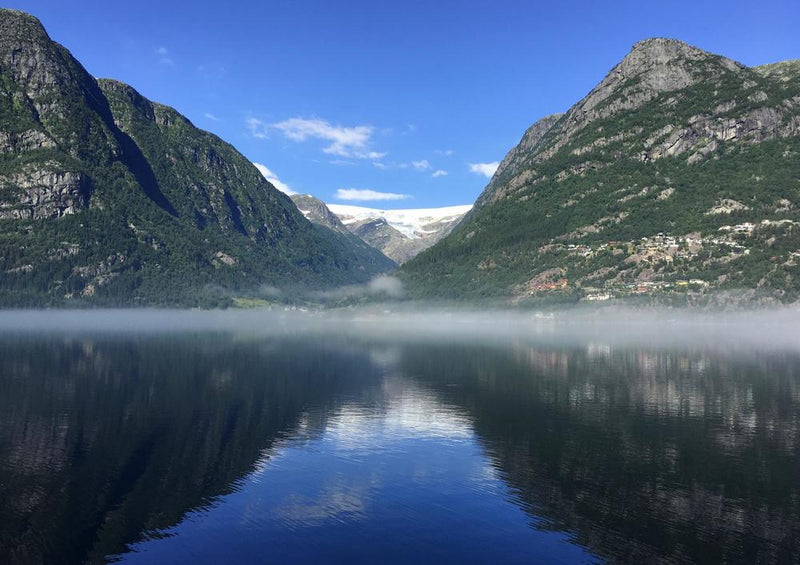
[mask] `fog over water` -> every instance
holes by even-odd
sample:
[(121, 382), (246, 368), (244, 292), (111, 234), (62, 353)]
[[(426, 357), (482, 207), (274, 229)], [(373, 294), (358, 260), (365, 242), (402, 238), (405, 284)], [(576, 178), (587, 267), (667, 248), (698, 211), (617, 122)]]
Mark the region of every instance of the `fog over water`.
[(577, 345), (588, 341), (620, 346), (676, 347), (708, 347), (800, 351), (800, 308), (794, 306), (767, 310), (716, 312), (668, 309), (633, 309), (606, 307), (559, 310), (479, 310), (401, 307), (391, 305), (342, 309), (316, 310), (276, 307), (272, 309), (199, 311), (143, 309), (139, 310), (13, 310), (0, 312), (0, 333), (27, 333), (52, 332), (118, 334), (127, 333), (213, 332), (218, 331), (269, 336), (306, 334), (310, 336), (334, 333), (338, 336), (385, 341), (433, 340), (490, 343), (507, 343), (511, 340), (534, 341), (551, 345)]

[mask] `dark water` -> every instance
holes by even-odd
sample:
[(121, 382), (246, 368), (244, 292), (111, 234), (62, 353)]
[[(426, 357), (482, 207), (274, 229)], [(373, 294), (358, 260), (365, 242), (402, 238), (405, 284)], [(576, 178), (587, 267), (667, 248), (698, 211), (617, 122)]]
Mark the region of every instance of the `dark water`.
[(791, 563), (800, 561), (800, 355), (696, 349), (631, 349), (595, 343), (561, 348), (516, 342), (505, 345), (382, 343), (323, 336), (290, 339), (214, 334), (175, 336), (70, 337), (65, 335), (0, 337), (0, 563), (475, 563), (688, 562), (711, 563)]

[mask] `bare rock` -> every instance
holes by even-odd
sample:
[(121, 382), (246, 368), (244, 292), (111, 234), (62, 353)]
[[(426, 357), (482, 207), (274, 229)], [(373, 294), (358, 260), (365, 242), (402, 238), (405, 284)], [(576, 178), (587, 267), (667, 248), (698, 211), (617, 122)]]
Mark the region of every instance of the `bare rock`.
[(48, 162), (44, 168), (34, 167), (27, 167), (15, 174), (0, 178), (0, 219), (28, 219), (37, 220), (45, 218), (56, 218), (75, 213), (80, 209), (88, 206), (90, 194), (90, 186), (85, 176), (79, 172), (64, 171), (56, 169), (57, 163)]

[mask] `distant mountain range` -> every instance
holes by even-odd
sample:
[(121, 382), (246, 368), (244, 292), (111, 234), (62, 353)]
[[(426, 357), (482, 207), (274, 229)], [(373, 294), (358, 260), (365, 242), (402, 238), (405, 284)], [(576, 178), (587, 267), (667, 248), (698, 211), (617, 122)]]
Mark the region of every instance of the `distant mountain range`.
[[(327, 209), (340, 221), (342, 226), (368, 244), (382, 252), (397, 263), (402, 264), (434, 244), (448, 234), (471, 208), (471, 205), (454, 206), (437, 208), (388, 210), (346, 205), (328, 204)], [(321, 223), (318, 213), (308, 211), (309, 206), (300, 205), (299, 201), (308, 197), (292, 197), (300, 209), (310, 220)], [(317, 206), (322, 203), (317, 199)]]
[(66, 49), (50, 39), (38, 19), (17, 10), (0, 9), (0, 305), (40, 305), (82, 302), (134, 305), (220, 305), (238, 293), (257, 295), (264, 289), (316, 289), (363, 282), (396, 266), (392, 260), (347, 234), (324, 229), (309, 222), (284, 194), (275, 189), (244, 156), (218, 137), (199, 129), (174, 109), (149, 101), (130, 86), (111, 80), (95, 80)]
[(414, 296), (476, 300), (496, 296), (517, 303), (529, 300), (605, 300), (618, 297), (662, 297), (674, 302), (719, 300), (794, 301), (800, 297), (800, 60), (751, 68), (676, 40), (657, 38), (640, 42), (590, 93), (565, 113), (543, 118), (531, 126), (503, 161), (471, 211), (451, 234), (401, 267), (400, 274)]

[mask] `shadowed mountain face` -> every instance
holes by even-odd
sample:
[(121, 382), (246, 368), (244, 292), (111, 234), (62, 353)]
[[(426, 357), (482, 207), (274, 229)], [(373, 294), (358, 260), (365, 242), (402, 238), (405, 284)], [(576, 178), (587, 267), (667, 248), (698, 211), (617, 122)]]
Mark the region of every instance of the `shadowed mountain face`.
[(800, 233), (797, 192), (800, 175), (800, 68), (794, 61), (754, 69), (672, 39), (643, 40), (584, 98), (565, 113), (543, 118), (528, 129), (518, 146), (509, 152), (471, 211), (452, 234), (401, 269), (412, 291), (425, 296), (504, 296), (516, 301), (527, 298), (598, 299), (636, 294), (681, 296), (699, 299), (711, 291), (746, 290), (745, 297), (788, 301), (798, 298), (796, 255)]
[(62, 303), (66, 300), (127, 304), (212, 304), (226, 300), (230, 291), (252, 290), (264, 285), (318, 288), (365, 281), (393, 266), (391, 262), (347, 238), (312, 226), (286, 197), (267, 182), (250, 162), (224, 141), (199, 129), (173, 109), (149, 101), (127, 85), (111, 80), (96, 81), (63, 47), (53, 42), (36, 19), (19, 11), (0, 9), (0, 235), (0, 285), (3, 305)]
[[(560, 563), (593, 555), (613, 563), (793, 563), (800, 554), (800, 493), (796, 478), (800, 468), (800, 361), (796, 354), (694, 349), (624, 349), (597, 342), (566, 348), (517, 342), (491, 348), (470, 342), (367, 341), (315, 334), (288, 339), (211, 333), (149, 336), (3, 336), (0, 345), (0, 558), (5, 563), (100, 563), (123, 552), (135, 562), (181, 561), (192, 554), (198, 562), (214, 564), (217, 554), (238, 562), (309, 562), (328, 556), (382, 555), (388, 562), (409, 562), (412, 557), (470, 555), (477, 561), (539, 555)], [(548, 550), (546, 532), (557, 536), (559, 550)], [(591, 554), (564, 553), (579, 546)]]

